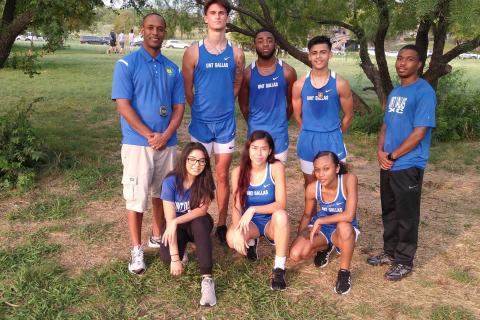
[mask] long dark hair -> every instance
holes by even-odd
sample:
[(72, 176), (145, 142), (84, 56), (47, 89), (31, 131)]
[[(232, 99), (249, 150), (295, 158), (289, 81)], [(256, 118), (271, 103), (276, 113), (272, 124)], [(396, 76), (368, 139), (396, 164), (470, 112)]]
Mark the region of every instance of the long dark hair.
[(240, 169), (238, 182), (238, 186), (235, 193), (234, 198), (234, 204), (238, 195), (240, 200), (240, 205), (244, 208), (246, 200), (246, 193), (248, 188), (250, 184), (251, 172), (252, 165), (249, 153), (249, 149), (251, 145), (254, 141), (263, 139), (267, 141), (268, 144), (271, 151), (267, 158), (267, 163), (273, 163), (278, 160), (275, 157), (275, 149), (273, 139), (269, 133), (261, 130), (257, 130), (252, 133), (249, 138), (246, 142), (242, 151), (240, 162)]
[(331, 158), (335, 165), (340, 167), (339, 171), (337, 175), (342, 175), (348, 173), (349, 171), (348, 167), (346, 163), (339, 160), (338, 156), (334, 152), (328, 151), (321, 151), (317, 153), (313, 160), (313, 162), (319, 158), (324, 156), (328, 156)]
[(194, 181), (191, 187), (190, 208), (194, 209), (202, 206), (205, 202), (209, 202), (214, 199), (215, 184), (214, 183), (210, 161), (208, 153), (204, 146), (200, 143), (196, 142), (189, 142), (184, 148), (179, 159), (177, 161), (174, 169), (167, 176), (175, 176), (176, 184), (177, 188), (182, 195), (185, 191), (183, 187), (183, 182), (186, 178), (188, 173), (186, 169), (187, 159), (190, 153), (195, 150), (200, 150), (203, 154), (206, 161), (204, 169), (199, 175), (195, 177)]

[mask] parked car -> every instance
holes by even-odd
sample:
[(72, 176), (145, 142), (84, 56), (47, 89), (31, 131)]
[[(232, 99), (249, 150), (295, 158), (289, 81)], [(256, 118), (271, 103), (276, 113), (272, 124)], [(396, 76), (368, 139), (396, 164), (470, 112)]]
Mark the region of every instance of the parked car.
[(16, 37), (16, 41), (25, 41), (26, 37), (26, 35), (19, 35)]
[(480, 55), (473, 53), (463, 53), (459, 55), (459, 58), (462, 59), (480, 59)]
[(190, 45), (186, 43), (179, 40), (171, 39), (169, 41), (168, 39), (164, 45), (165, 48), (175, 48), (184, 49), (189, 47)]
[(91, 44), (100, 45), (109, 44), (109, 37), (104, 37), (89, 35), (85, 35), (80, 37), (80, 43), (83, 44)]
[(143, 41), (144, 41), (142, 36), (138, 36), (136, 37), (135, 37), (132, 45), (135, 46), (141, 46), (143, 45)]

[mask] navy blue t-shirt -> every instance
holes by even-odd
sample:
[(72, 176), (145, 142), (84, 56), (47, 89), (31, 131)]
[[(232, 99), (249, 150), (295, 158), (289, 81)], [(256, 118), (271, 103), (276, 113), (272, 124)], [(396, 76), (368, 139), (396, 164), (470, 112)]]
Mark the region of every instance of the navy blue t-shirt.
[(184, 190), (183, 195), (177, 186), (175, 176), (171, 175), (164, 179), (162, 184), (161, 199), (165, 201), (174, 202), (176, 210), (176, 216), (178, 217), (186, 213), (190, 210), (190, 205), (191, 189)]
[(424, 137), (416, 147), (406, 154), (398, 158), (395, 162), (391, 170), (400, 170), (415, 167), (425, 169), (429, 156), (429, 150), (431, 138), (431, 128), (436, 126), (435, 120), (436, 96), (435, 92), (428, 82), (423, 79), (419, 79), (412, 84), (405, 86), (399, 86), (393, 89), (388, 98), (387, 106), (384, 117), (384, 122), (386, 125), (386, 130), (384, 146), (384, 151), (389, 153), (392, 152), (401, 145), (416, 127), (427, 127), (427, 131)]

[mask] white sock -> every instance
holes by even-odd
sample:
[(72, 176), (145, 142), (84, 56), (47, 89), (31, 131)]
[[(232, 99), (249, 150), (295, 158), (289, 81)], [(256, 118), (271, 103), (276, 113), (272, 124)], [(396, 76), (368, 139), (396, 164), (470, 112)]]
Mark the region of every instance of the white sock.
[(253, 246), (255, 243), (255, 239), (251, 239), (248, 241), (248, 245), (250, 246)]
[(156, 236), (152, 235), (151, 237), (152, 239), (157, 241), (161, 240), (162, 236), (160, 235), (161, 236)]
[(285, 270), (286, 256), (280, 257), (279, 256), (275, 256), (275, 260), (274, 269), (279, 268), (283, 270)]
[(136, 251), (140, 251), (142, 249), (142, 245), (140, 244), (141, 245), (137, 245), (133, 247), (133, 250)]

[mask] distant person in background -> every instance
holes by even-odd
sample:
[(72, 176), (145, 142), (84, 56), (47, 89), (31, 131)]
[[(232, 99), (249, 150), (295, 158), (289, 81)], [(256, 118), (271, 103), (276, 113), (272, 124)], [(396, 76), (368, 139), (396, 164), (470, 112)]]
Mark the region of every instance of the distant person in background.
[(116, 47), (116, 35), (114, 31), (112, 30), (110, 33), (110, 41), (109, 45), (110, 45), (109, 49), (107, 50), (107, 54), (114, 53), (116, 53), (117, 52)]
[(135, 38), (134, 30), (132, 29), (131, 28), (129, 35), (128, 34), (129, 46), (129, 51), (132, 52), (134, 48), (134, 44)]
[(125, 35), (123, 31), (118, 35), (118, 38), (120, 46), (120, 53), (123, 53), (124, 52), (125, 42)]

